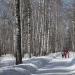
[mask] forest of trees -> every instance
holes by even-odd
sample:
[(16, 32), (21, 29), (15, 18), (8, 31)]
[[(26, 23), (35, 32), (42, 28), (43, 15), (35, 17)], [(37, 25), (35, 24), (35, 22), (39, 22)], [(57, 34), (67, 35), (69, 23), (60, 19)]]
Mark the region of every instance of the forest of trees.
[(16, 55), (16, 61), (19, 62), (15, 64), (22, 63), (22, 56), (27, 53), (28, 53), (30, 58), (32, 55), (37, 56), (46, 55), (50, 53), (61, 51), (65, 48), (67, 48), (72, 51), (75, 51), (75, 0), (0, 0), (0, 6), (2, 6), (0, 10), (0, 55), (8, 53), (14, 54), (15, 57)]

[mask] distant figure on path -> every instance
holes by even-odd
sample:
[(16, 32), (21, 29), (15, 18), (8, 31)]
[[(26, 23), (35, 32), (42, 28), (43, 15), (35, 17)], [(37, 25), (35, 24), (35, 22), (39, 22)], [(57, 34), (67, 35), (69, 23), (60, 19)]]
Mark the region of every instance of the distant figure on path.
[(69, 48), (68, 50), (67, 48), (63, 50), (62, 54), (62, 58), (65, 57), (65, 58), (69, 58)]

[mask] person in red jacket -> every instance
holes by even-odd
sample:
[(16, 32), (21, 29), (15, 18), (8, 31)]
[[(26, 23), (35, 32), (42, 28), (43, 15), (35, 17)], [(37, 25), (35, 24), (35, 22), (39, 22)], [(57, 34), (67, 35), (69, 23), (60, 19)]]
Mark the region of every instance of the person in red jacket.
[(65, 48), (62, 52), (62, 58), (69, 58), (69, 49)]
[(69, 51), (66, 47), (66, 49), (64, 49), (64, 56), (65, 58), (69, 58)]

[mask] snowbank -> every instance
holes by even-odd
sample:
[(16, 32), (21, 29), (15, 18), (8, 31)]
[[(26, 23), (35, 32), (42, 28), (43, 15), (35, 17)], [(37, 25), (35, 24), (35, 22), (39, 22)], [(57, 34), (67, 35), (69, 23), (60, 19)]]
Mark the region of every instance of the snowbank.
[[(62, 58), (61, 52), (56, 52), (58, 53), (53, 53), (47, 56), (35, 57), (30, 58), (32, 59), (26, 58), (28, 59), (24, 58), (23, 59), (23, 64), (18, 65), (14, 65), (15, 61), (14, 57), (13, 59), (12, 57), (14, 56), (7, 55), (2, 57), (2, 59), (0, 59), (1, 60), (0, 65), (2, 64), (2, 66), (0, 66), (3, 68), (0, 68), (0, 75), (75, 75), (75, 52), (70, 52), (70, 58), (68, 58), (64, 59), (66, 58)], [(14, 66), (6, 67), (2, 67), (3, 66), (11, 65), (11, 64)]]
[(18, 68), (14, 67), (16, 68), (10, 67), (3, 67), (5, 68), (1, 68), (0, 71), (0, 75), (30, 75), (30, 72), (26, 70), (21, 68)]
[(29, 71), (31, 73), (35, 73), (37, 71), (37, 67), (33, 64), (22, 64), (14, 66), (15, 67), (25, 69)]
[(15, 57), (14, 56), (10, 54), (5, 54), (7, 55), (2, 55), (0, 58), (0, 67), (8, 66), (15, 65)]
[(49, 60), (50, 61), (52, 60), (50, 59), (46, 56), (43, 56), (39, 57), (34, 57), (30, 59), (23, 60), (23, 63), (28, 64), (33, 64), (38, 68), (40, 68), (47, 64), (48, 64)]

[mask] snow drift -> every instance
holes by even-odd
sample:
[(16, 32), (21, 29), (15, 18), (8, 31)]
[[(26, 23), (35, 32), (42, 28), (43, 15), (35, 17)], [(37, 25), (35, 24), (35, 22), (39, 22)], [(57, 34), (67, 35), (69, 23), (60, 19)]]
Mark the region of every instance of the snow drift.
[[(9, 60), (13, 57), (9, 55), (8, 57), (8, 55), (4, 56), (0, 59), (1, 60), (0, 64), (2, 64), (1, 67), (3, 68), (0, 68), (0, 75), (75, 75), (75, 53), (74, 52), (70, 52), (70, 57), (65, 59), (66, 58), (62, 58), (61, 53), (62, 52), (57, 52), (59, 53), (53, 53), (47, 56), (35, 57), (30, 58), (32, 59), (29, 58), (25, 59), (27, 58), (23, 58), (23, 64), (18, 65), (14, 65), (15, 61), (14, 58), (11, 63), (10, 61), (12, 60)], [(12, 64), (14, 66), (10, 66), (9, 68), (8, 64)], [(3, 63), (4, 60), (5, 63)], [(5, 59), (6, 58), (8, 59)], [(5, 66), (7, 67), (4, 67)]]
[(0, 75), (30, 75), (30, 72), (26, 70), (21, 68), (18, 68), (14, 67), (16, 68), (10, 67), (3, 67), (5, 68), (1, 68), (0, 71)]

